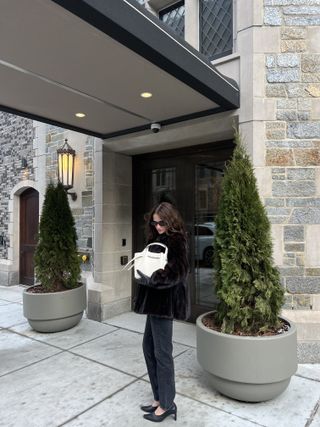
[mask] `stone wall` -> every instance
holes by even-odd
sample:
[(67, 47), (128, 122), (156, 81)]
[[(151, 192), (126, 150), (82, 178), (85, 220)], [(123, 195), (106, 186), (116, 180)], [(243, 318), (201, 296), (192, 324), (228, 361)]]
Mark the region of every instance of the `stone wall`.
[(89, 252), (92, 256), (93, 204), (93, 169), (92, 165), (93, 161), (93, 146), (94, 138), (92, 137), (70, 132), (62, 128), (48, 125), (46, 132), (46, 175), (47, 185), (50, 181), (56, 183), (57, 181), (57, 149), (63, 145), (66, 138), (72, 147), (76, 152), (76, 166), (74, 182), (75, 186), (70, 192), (77, 190), (77, 201), (73, 203), (69, 197), (70, 206), (75, 220), (78, 238), (78, 248), (80, 252)]
[(95, 186), (94, 191), (95, 197), (94, 230), (94, 282), (88, 285), (88, 318), (100, 321), (130, 310), (131, 306), (131, 288), (132, 284), (131, 273), (122, 271), (121, 256), (127, 256), (130, 260), (132, 252), (132, 157), (114, 152), (107, 149), (100, 140), (95, 145), (94, 167), (95, 177)]
[(320, 147), (320, 0), (264, 0), (264, 26), (279, 27), (279, 50), (265, 55), (266, 77), (265, 89), (266, 97), (274, 100), (276, 119), (265, 123), (266, 151), (266, 166), (271, 168), (272, 176), (272, 197), (266, 198), (265, 203), (269, 217), (276, 231), (277, 247), (281, 252), (282, 264), (280, 268), (287, 294), (286, 307), (297, 309), (320, 309), (319, 299), (320, 287)]
[[(33, 124), (32, 120), (16, 116), (8, 113), (0, 112), (0, 205), (0, 259), (7, 259), (8, 255), (9, 239), (8, 235), (9, 215), (9, 210), (8, 206), (10, 197), (11, 190), (19, 181), (28, 179), (33, 181), (34, 177), (33, 160), (34, 155), (33, 142)], [(22, 160), (26, 161), (26, 166), (23, 165)]]
[[(88, 263), (82, 265), (84, 271), (92, 269), (93, 258), (92, 254), (93, 226), (93, 152), (94, 138), (53, 126), (39, 123), (7, 113), (0, 113), (0, 253), (0, 260), (12, 260), (8, 253), (10, 237), (9, 230), (10, 215), (9, 202), (11, 192), (16, 185), (22, 182), (32, 182), (45, 181), (44, 185), (39, 186), (44, 189), (49, 182), (57, 183), (57, 149), (64, 144), (64, 139), (68, 138), (76, 152), (75, 188), (78, 198), (76, 202), (69, 200), (71, 209), (75, 220), (78, 238), (78, 247), (79, 251), (90, 255)], [(10, 232), (14, 237), (18, 235), (19, 220)], [(44, 158), (43, 162), (39, 162), (40, 156)], [(43, 201), (40, 196), (40, 206)], [(23, 163), (22, 158), (26, 163), (26, 167)], [(41, 128), (41, 132), (37, 131)]]

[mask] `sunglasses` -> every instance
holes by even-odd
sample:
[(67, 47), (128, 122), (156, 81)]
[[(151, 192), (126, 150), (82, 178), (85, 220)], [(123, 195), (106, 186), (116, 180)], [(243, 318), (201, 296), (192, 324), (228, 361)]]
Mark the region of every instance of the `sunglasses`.
[(159, 225), (159, 226), (163, 227), (167, 226), (167, 223), (166, 222), (161, 220), (162, 221), (152, 221), (149, 223), (153, 226)]

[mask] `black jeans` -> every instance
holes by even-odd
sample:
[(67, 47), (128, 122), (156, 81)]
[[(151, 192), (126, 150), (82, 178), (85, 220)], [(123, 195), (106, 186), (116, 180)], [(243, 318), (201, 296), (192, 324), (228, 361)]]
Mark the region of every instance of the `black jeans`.
[(174, 365), (172, 353), (173, 353), (172, 335), (173, 329), (173, 323), (172, 319), (163, 318), (151, 315), (147, 315), (144, 335), (143, 340), (143, 350), (149, 377), (154, 397), (154, 399), (160, 402), (160, 406), (164, 409), (168, 409), (172, 406), (175, 395)]

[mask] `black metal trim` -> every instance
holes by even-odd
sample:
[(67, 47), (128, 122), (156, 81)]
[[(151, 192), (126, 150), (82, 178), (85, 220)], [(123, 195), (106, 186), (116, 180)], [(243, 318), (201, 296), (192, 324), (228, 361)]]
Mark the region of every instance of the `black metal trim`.
[[(220, 107), (215, 108), (182, 116), (180, 116), (158, 122), (162, 127), (177, 123), (194, 119), (211, 115), (219, 113), (225, 111)], [(132, 128), (106, 134), (103, 137), (103, 139), (108, 139), (132, 133), (141, 132), (141, 131), (150, 130), (151, 124), (141, 126)]]
[[(103, 139), (108, 139), (125, 135), (133, 133), (141, 132), (146, 130), (150, 130), (151, 124), (144, 125), (104, 134), (102, 133), (95, 132), (82, 128), (70, 125), (69, 124), (53, 120), (34, 114), (25, 112), (12, 108), (0, 105), (0, 111), (1, 111), (46, 123), (56, 126)], [(220, 107), (216, 108), (202, 111), (182, 116), (180, 116), (161, 121), (160, 123), (162, 127), (177, 123), (207, 116), (219, 113), (224, 111), (224, 109)]]
[(127, 47), (203, 95), (228, 111), (239, 107), (239, 91), (236, 83), (218, 73), (206, 58), (182, 40), (178, 39), (170, 29), (156, 17), (136, 4), (135, 0), (109, 0), (105, 2), (98, 0), (52, 0), (57, 4)]
[(159, 158), (167, 158), (181, 156), (185, 157), (200, 154), (204, 152), (207, 153), (218, 152), (218, 151), (231, 149), (232, 151), (235, 147), (235, 143), (234, 140), (229, 138), (217, 141), (212, 141), (210, 142), (192, 146), (188, 146), (180, 148), (167, 149), (162, 151), (138, 154), (132, 156), (134, 161), (144, 161), (151, 160)]
[(49, 119), (45, 117), (40, 116), (36, 114), (26, 112), (6, 106), (0, 105), (0, 111), (1, 111), (16, 115), (30, 119), (35, 120), (49, 124), (66, 129), (72, 130), (81, 133), (100, 138), (104, 138), (103, 134), (102, 134), (78, 127), (54, 120)]
[[(150, 129), (151, 124), (144, 125), (104, 134), (102, 133), (94, 132), (83, 128), (70, 125), (69, 124), (53, 120), (34, 114), (25, 112), (12, 108), (0, 105), (0, 111), (1, 111), (20, 116), (30, 119), (35, 120), (56, 126), (62, 128), (67, 129), (91, 136), (97, 137), (101, 139), (108, 139), (134, 133), (145, 131)], [(158, 122), (162, 127), (178, 123), (219, 113), (225, 111), (220, 107), (215, 108), (182, 116), (172, 118)]]

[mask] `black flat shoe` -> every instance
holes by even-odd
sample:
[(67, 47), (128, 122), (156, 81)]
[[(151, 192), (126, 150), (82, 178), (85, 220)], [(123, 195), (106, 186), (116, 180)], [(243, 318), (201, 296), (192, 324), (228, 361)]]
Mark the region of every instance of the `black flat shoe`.
[(175, 403), (173, 403), (173, 405), (161, 415), (157, 415), (153, 412), (148, 414), (145, 414), (143, 417), (147, 420), (154, 422), (161, 422), (167, 417), (170, 415), (173, 415), (175, 420), (177, 420), (177, 407)]
[(150, 413), (154, 412), (158, 407), (159, 406), (146, 405), (144, 406), (140, 406), (140, 409), (145, 412)]

